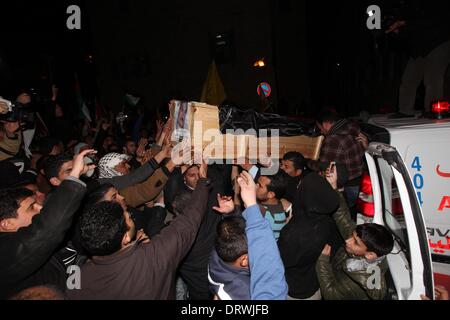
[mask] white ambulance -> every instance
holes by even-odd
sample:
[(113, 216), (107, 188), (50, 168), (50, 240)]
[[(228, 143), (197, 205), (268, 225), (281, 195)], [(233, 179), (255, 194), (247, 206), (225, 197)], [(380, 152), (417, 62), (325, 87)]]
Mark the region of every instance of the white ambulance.
[(388, 256), (391, 280), (391, 298), (400, 300), (417, 299), (425, 292), (430, 298), (433, 294), (434, 283), (445, 286), (450, 291), (450, 118), (445, 118), (445, 113), (448, 109), (448, 103), (447, 108), (443, 110), (433, 108), (438, 117), (431, 115), (426, 118), (414, 118), (390, 119), (386, 116), (373, 116), (362, 128), (372, 142), (366, 154), (367, 171), (363, 176), (360, 195), (357, 205), (358, 213), (358, 223), (373, 222), (385, 225), (392, 233), (395, 239), (395, 248), (393, 253)]

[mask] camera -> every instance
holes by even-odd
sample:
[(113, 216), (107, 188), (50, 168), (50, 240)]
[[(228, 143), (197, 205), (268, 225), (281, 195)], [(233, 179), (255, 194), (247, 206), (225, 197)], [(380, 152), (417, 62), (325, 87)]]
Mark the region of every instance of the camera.
[(10, 101), (4, 99), (0, 97), (0, 101), (6, 104), (8, 108), (8, 113), (0, 116), (0, 120), (8, 122), (16, 122), (23, 123), (25, 128), (23, 129), (30, 129), (34, 127), (35, 119), (35, 113), (29, 105), (24, 105), (20, 103), (16, 102), (14, 103)]

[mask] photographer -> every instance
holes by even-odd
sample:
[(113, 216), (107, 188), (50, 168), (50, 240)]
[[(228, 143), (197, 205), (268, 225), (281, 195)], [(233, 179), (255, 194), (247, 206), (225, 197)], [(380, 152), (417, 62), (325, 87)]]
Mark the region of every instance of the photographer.
[(36, 114), (34, 110), (34, 106), (32, 98), (30, 94), (24, 91), (20, 91), (21, 93), (15, 100), (15, 102), (11, 102), (0, 98), (0, 110), (2, 110), (0, 118), (3, 125), (2, 129), (0, 131), (0, 160), (5, 160), (17, 156), (23, 143), (24, 156), (31, 157), (31, 152), (29, 148), (34, 137), (36, 124), (35, 122)]
[[(22, 136), (18, 119), (15, 119), (15, 117), (3, 116), (1, 121), (2, 127), (0, 130), (0, 161), (6, 160), (11, 158), (17, 155), (20, 149), (22, 142)], [(6, 101), (0, 99), (0, 114), (5, 115), (9, 114), (9, 109)], [(23, 101), (23, 97), (18, 97)]]

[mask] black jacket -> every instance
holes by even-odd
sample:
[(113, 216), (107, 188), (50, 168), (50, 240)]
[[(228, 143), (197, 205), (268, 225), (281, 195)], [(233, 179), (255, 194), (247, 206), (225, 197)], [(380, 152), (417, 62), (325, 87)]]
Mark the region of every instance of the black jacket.
[(79, 207), (80, 203), (84, 196), (86, 189), (85, 184), (79, 180), (74, 178), (68, 178), (50, 195), (40, 213), (33, 218), (32, 223), (29, 227), (23, 228), (14, 233), (0, 233), (0, 255), (1, 259), (0, 270), (0, 298), (5, 298), (13, 294), (22, 289), (21, 285), (31, 276), (37, 272), (52, 256), (62, 243), (66, 234), (72, 223), (73, 216)]
[(212, 190), (209, 197), (205, 215), (200, 226), (197, 237), (191, 250), (182, 264), (181, 268), (194, 269), (202, 268), (206, 275), (209, 258), (214, 246), (217, 230), (217, 226), (223, 216), (215, 211), (211, 208), (218, 205), (217, 198), (217, 194), (226, 195), (225, 188), (226, 190), (226, 179), (230, 176), (225, 173), (225, 166), (217, 165), (212, 165), (208, 167), (208, 176), (212, 182)]
[(315, 268), (317, 260), (326, 244), (330, 244), (332, 234), (337, 231), (331, 215), (339, 207), (339, 197), (336, 191), (333, 190), (326, 180), (315, 173), (309, 173), (303, 180), (299, 188), (293, 207), (293, 219), (282, 229), (278, 243), (281, 257), (285, 266), (286, 278), (289, 288), (289, 295), (294, 298), (303, 299), (311, 297), (319, 288), (319, 284), (316, 273)]
[(162, 229), (166, 226), (165, 221), (167, 214), (166, 209), (160, 206), (156, 206), (149, 208), (145, 206), (142, 211), (134, 208), (128, 208), (133, 218), (137, 230), (143, 229), (147, 236), (151, 238), (159, 234)]
[(179, 270), (181, 276), (187, 284), (189, 292), (189, 298), (193, 300), (202, 300), (209, 299), (210, 292), (208, 286), (208, 261), (214, 246), (217, 230), (217, 225), (223, 217), (211, 208), (218, 205), (217, 198), (218, 193), (225, 195), (226, 181), (228, 177), (225, 166), (217, 165), (212, 165), (208, 167), (208, 176), (212, 181), (212, 190), (209, 196), (207, 205), (204, 216), (197, 234), (195, 241), (186, 257), (181, 264)]
[[(197, 236), (188, 254), (180, 266), (181, 269), (196, 270), (200, 269), (203, 270), (206, 276), (208, 261), (214, 246), (216, 236), (217, 226), (221, 219), (221, 215), (215, 212), (212, 207), (217, 205), (217, 194), (221, 192), (217, 188), (213, 183), (213, 188), (208, 199), (208, 203), (206, 208), (206, 212), (204, 216), (197, 234)], [(194, 192), (186, 190), (183, 192)]]
[(291, 177), (288, 181), (287, 188), (286, 192), (284, 196), (285, 199), (292, 203), (294, 203), (295, 200), (297, 195), (298, 188), (299, 188), (302, 181), (310, 172), (308, 169), (304, 169), (302, 174), (299, 176), (295, 177)]

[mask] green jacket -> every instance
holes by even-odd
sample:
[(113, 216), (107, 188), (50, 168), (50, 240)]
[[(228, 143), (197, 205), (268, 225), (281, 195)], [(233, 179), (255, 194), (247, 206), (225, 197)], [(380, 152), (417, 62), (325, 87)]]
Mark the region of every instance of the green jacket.
[[(387, 261), (383, 258), (377, 262), (370, 264), (363, 258), (353, 258), (346, 252), (345, 248), (341, 248), (330, 262), (330, 257), (323, 255), (319, 257), (316, 268), (322, 295), (327, 300), (380, 300), (384, 298), (387, 292), (387, 287), (385, 279), (385, 275), (388, 269)], [(340, 206), (338, 211), (333, 215), (343, 239), (348, 239), (354, 231), (356, 227), (355, 223), (351, 220), (348, 208), (344, 198), (340, 194)], [(370, 268), (377, 266), (379, 268)]]

